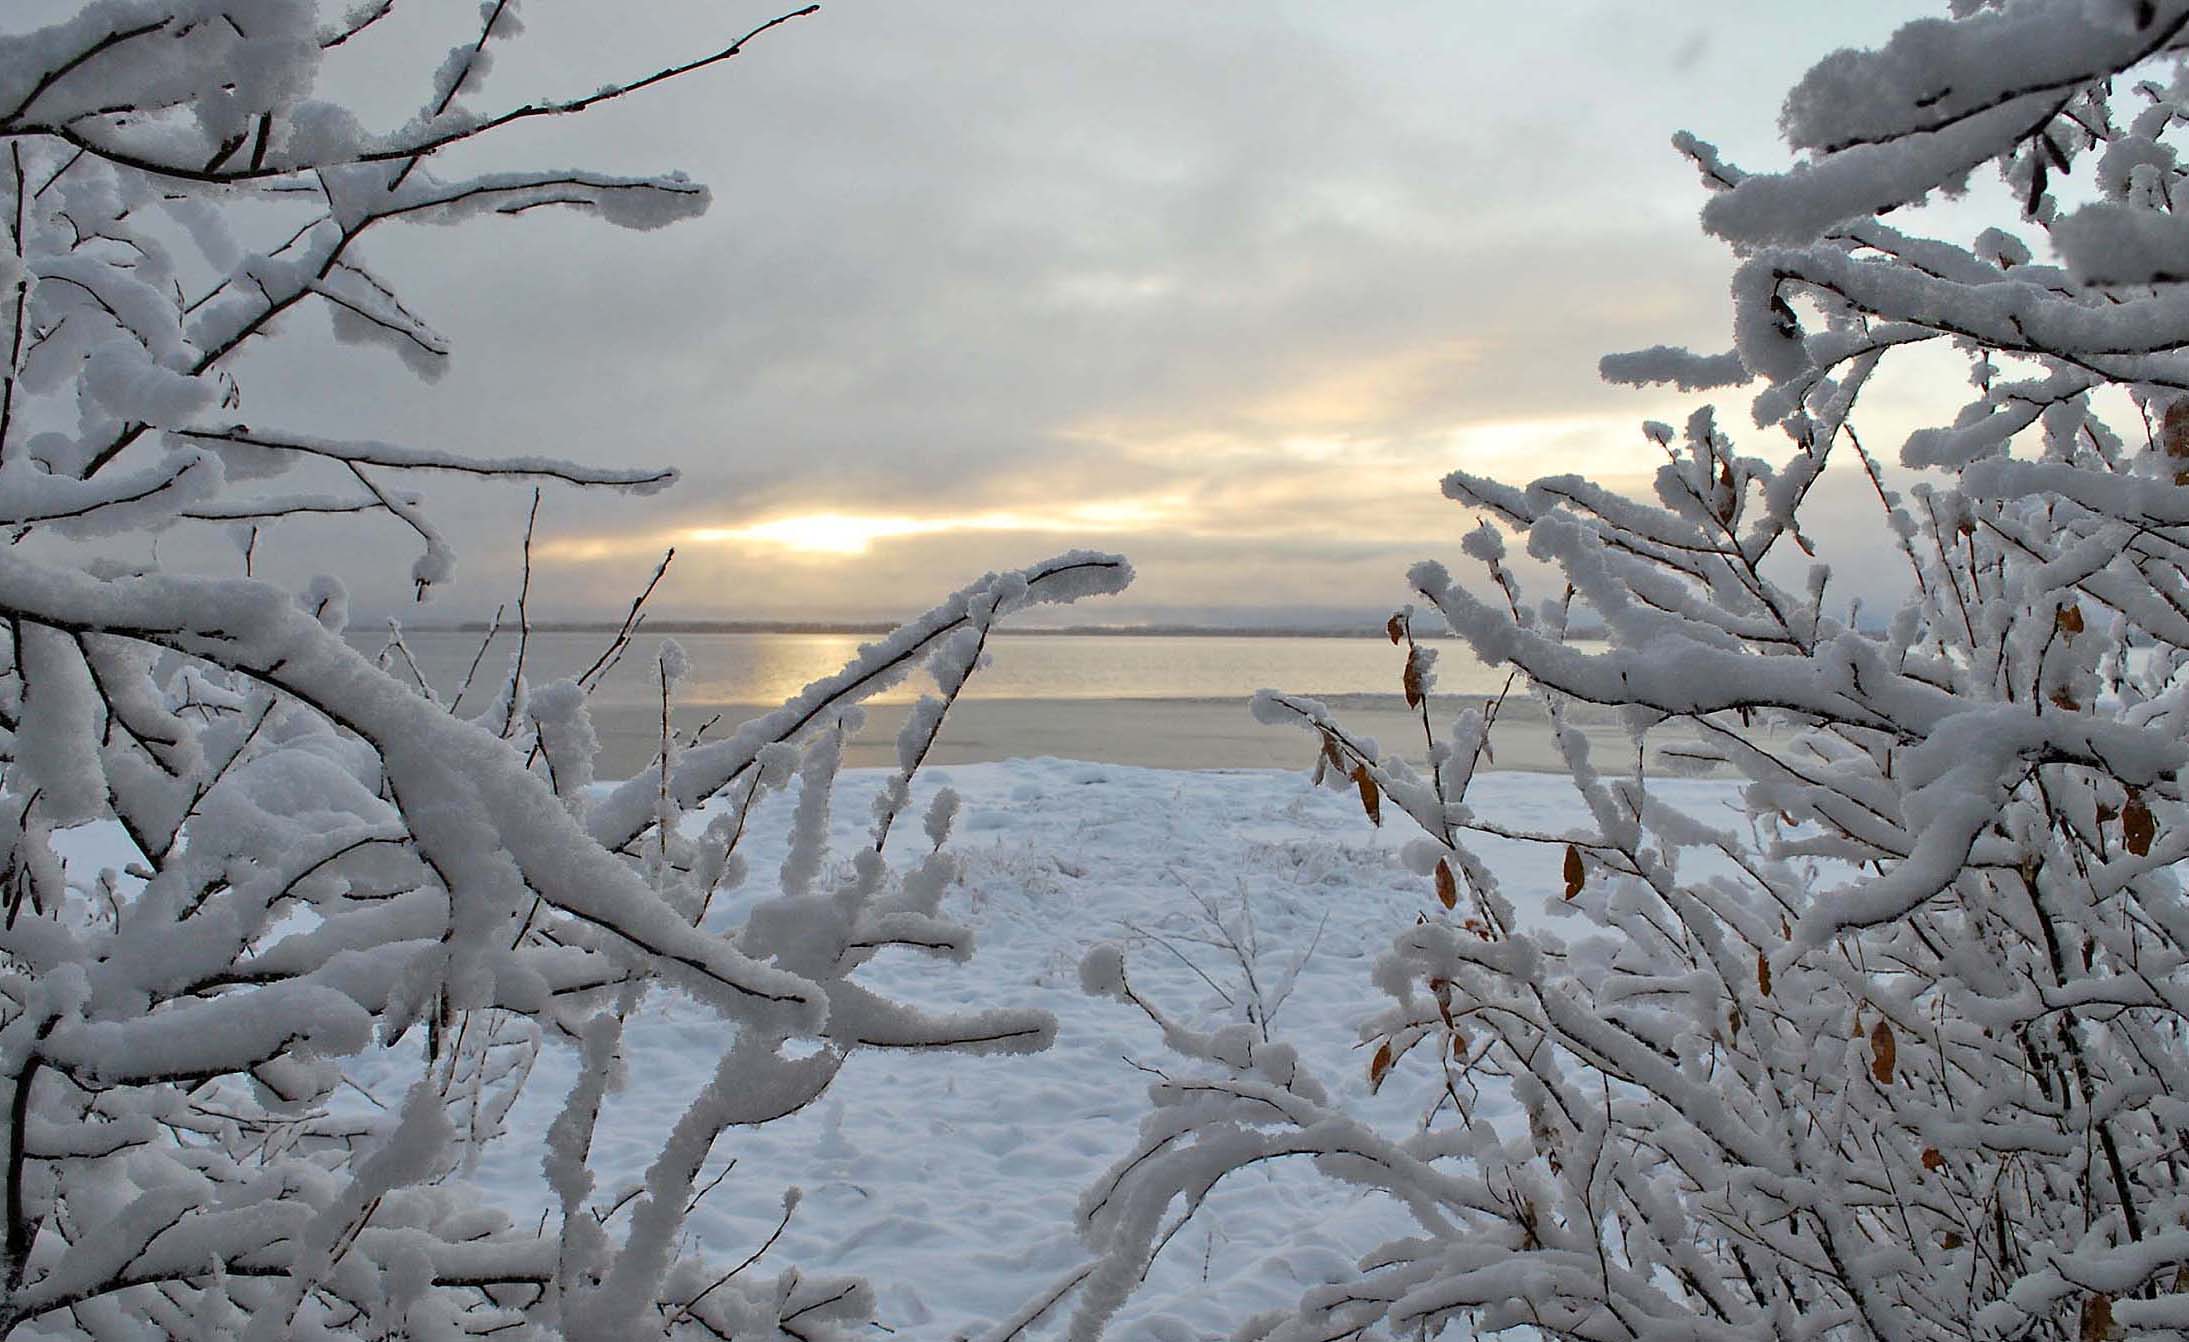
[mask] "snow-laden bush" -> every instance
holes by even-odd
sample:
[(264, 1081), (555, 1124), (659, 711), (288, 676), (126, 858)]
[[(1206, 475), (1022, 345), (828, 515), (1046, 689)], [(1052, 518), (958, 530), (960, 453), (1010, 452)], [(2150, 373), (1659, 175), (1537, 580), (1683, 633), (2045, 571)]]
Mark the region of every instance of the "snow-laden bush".
[[(2189, 109), (2189, 4), (2181, 0), (1957, 0), (1954, 16), (1909, 24), (1877, 51), (1832, 54), (1793, 89), (1781, 124), (1801, 159), (1786, 172), (1747, 175), (1689, 136), (1678, 142), (1716, 191), (1702, 217), (1739, 255), (1731, 352), (1652, 350), (1606, 360), (1607, 377), (1701, 388), (1762, 380), (1753, 416), (1789, 442), (1775, 457), (1742, 454), (1706, 410), (1679, 432), (1652, 424), (1655, 496), (1634, 499), (1570, 474), (1515, 487), (1456, 472), (1445, 494), (1493, 519), (1465, 541), (1480, 587), (1420, 564), (1411, 583), (1485, 662), (1513, 667), (1547, 708), (1578, 794), (1569, 830), (1513, 835), (1469, 802), (1489, 714), (1468, 706), (1419, 768), (1354, 738), (1312, 702), (1267, 694), (1259, 713), (1316, 731), (1329, 780), (1415, 822), (1425, 917), (1399, 934), (1376, 979), (1392, 1000), (1364, 1033), (1372, 1079), (1418, 1077), (1445, 1097), (1419, 1129), (1381, 1133), (1247, 1031), (1166, 1036), (1205, 1065), (1158, 1085), (1141, 1142), (1083, 1202), (1086, 1233), (1102, 1253), (1080, 1288), (1073, 1336), (1094, 1337), (1169, 1231), (1217, 1181), (1276, 1158), (1311, 1157), (1323, 1174), (1393, 1198), (1418, 1227), (1239, 1332), (1255, 1340), (1515, 1334), (1565, 1338), (2099, 1338), (2189, 1336), (2188, 909), (2179, 872), (2189, 844), (2182, 775), (2189, 744), (2189, 178), (2177, 158)], [(1827, 466), (1864, 485), (1911, 592), (1883, 628), (1856, 627), (1803, 528), (1805, 504)], [(1856, 436), (1862, 393), (1883, 361), (1926, 342), (1967, 356), (1974, 392), (1951, 422), (1911, 435), (1888, 471)], [(1577, 719), (1608, 705), (1644, 744), (1741, 778), (1742, 824), (1707, 823), (1670, 806), (1625, 747), (1602, 769)], [(1956, 196), (1984, 168), (1998, 169), (2017, 214), (1958, 242), (1894, 226), (1929, 195)], [(1494, 833), (1541, 845), (1540, 887), (1502, 890), (1473, 849)], [(1511, 1130), (1476, 1119), (1468, 1097), (1493, 1079), (1528, 1116)], [(1554, 578), (1544, 601), (1507, 565), (1506, 531)], [(1602, 620), (1609, 646), (1595, 651), (1563, 637), (1574, 601)], [(1135, 999), (1122, 960), (1091, 960), (1088, 988)], [(1427, 691), (1427, 663), (1412, 655), (1408, 694)]]
[[(745, 39), (686, 64), (567, 102), (473, 111), (488, 58), (517, 28), (509, 0), (489, 0), (473, 37), (417, 78), (428, 100), (406, 125), (379, 133), (311, 94), (321, 63), (396, 10), (383, 0), (330, 23), (311, 0), (100, 0), (0, 39), (0, 516), (14, 545), (0, 549), (0, 1090), (7, 1107), (0, 1213), (0, 1337), (866, 1337), (873, 1296), (863, 1284), (742, 1261), (719, 1267), (681, 1232), (709, 1146), (727, 1126), (767, 1122), (809, 1103), (858, 1049), (1040, 1048), (1052, 1027), (1032, 1010), (939, 1017), (872, 995), (852, 972), (885, 946), (964, 958), (970, 937), (936, 915), (953, 866), (947, 792), (928, 814), (924, 841), (898, 826), (910, 781), (995, 619), (1022, 605), (1117, 589), (1129, 573), (1115, 557), (1078, 553), (971, 586), (771, 714), (705, 746), (670, 738), (646, 774), (604, 793), (593, 788), (586, 695), (631, 629), (578, 681), (529, 686), (520, 654), (487, 708), (469, 719), (382, 671), (343, 641), (341, 588), (73, 566), (43, 535), (96, 539), (157, 526), (313, 525), (311, 514), (392, 514), (423, 539), (418, 586), (446, 578), (452, 556), (403, 481), (430, 470), (649, 491), (669, 473), (348, 441), (238, 416), (231, 357), (294, 307), (326, 304), (341, 335), (384, 341), (430, 372), (444, 343), (369, 267), (360, 240), (386, 223), (571, 206), (641, 229), (698, 213), (707, 196), (689, 181), (555, 170), (440, 176), (441, 153), (522, 121), (591, 106), (735, 55)], [(687, 1110), (654, 1119), (661, 1146), (639, 1188), (595, 1188), (589, 1144), (613, 1090), (622, 1021), (657, 983), (714, 1006), (723, 1023), (720, 1067)], [(828, 798), (843, 731), (859, 700), (925, 665), (945, 690), (913, 713), (869, 843), (845, 861), (825, 852)], [(552, 1214), (514, 1219), (462, 1181), (543, 1046), (581, 1050), (579, 1078), (542, 1146)], [(803, 783), (781, 889), (728, 928), (709, 900), (740, 879), (736, 845), (755, 797), (796, 777)], [(131, 860), (105, 871), (81, 858), (117, 827)], [(344, 1069), (362, 1057), (369, 1077), (410, 1076), (374, 1097)], [(718, 818), (697, 833), (679, 820), (716, 797)]]

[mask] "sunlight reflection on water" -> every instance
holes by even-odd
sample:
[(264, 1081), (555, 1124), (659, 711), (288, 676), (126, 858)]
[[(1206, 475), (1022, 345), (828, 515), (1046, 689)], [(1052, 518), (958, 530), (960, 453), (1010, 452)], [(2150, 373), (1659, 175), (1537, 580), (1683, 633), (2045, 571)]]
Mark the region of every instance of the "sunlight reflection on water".
[[(968, 699), (1241, 699), (1266, 686), (1312, 695), (1397, 694), (1405, 654), (1379, 638), (1013, 634), (990, 640), (991, 663), (967, 684)], [(682, 705), (777, 703), (853, 658), (866, 637), (845, 634), (693, 633), (672, 635), (689, 656), (690, 670), (675, 696)], [(607, 632), (534, 632), (527, 653), (527, 680), (539, 686), (584, 671), (610, 640)], [(413, 631), (404, 636), (427, 678), (445, 698), (455, 693), (479, 648), (480, 633)], [(659, 701), (654, 661), (661, 636), (637, 637), (595, 696), (601, 706), (636, 706)], [(1439, 653), (1437, 690), (1445, 694), (1490, 694), (1500, 688), (1504, 675), (1484, 667), (1454, 640), (1432, 640)], [(483, 704), (506, 678), (516, 639), (505, 632), (489, 648), (465, 704)], [(933, 689), (926, 676), (918, 674), (874, 701), (904, 704)], [(364, 630), (351, 636), (359, 649), (376, 656), (386, 637)]]

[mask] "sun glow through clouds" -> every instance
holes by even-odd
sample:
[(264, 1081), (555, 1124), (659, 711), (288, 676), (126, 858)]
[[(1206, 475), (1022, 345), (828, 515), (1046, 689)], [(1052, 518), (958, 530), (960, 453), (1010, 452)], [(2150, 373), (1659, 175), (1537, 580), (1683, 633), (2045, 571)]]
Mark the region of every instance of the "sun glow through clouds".
[(1014, 532), (1102, 534), (1143, 528), (1161, 521), (1172, 510), (1168, 504), (1151, 501), (1123, 500), (1079, 505), (1041, 516), (1005, 510), (949, 517), (843, 513), (831, 511), (790, 515), (742, 526), (694, 528), (678, 539), (696, 544), (755, 544), (807, 555), (848, 557), (866, 554), (877, 541), (961, 532)]
[(754, 542), (800, 552), (849, 556), (866, 553), (876, 540), (931, 533), (951, 529), (946, 521), (896, 516), (865, 516), (830, 512), (792, 516), (743, 527), (727, 528), (700, 528), (687, 533), (686, 539), (695, 543)]

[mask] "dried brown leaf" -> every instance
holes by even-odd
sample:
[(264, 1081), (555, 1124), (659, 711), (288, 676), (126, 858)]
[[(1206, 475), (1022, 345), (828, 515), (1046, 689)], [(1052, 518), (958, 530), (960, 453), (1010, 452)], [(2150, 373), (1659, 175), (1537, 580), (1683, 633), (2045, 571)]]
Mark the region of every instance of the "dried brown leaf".
[(1941, 1153), (1935, 1147), (1926, 1147), (1922, 1153), (1921, 1158), (1922, 1167), (1927, 1171), (1935, 1172), (1943, 1168), (1945, 1162)]
[(2161, 423), (2160, 442), (2167, 456), (2177, 458), (2189, 458), (2189, 396), (2178, 397), (2169, 404), (2163, 414)]
[(1379, 1089), (1394, 1062), (1394, 1054), (1391, 1042), (1386, 1039), (1379, 1047), (1371, 1062), (1369, 1073), (1369, 1079), (1372, 1094)]
[(1571, 901), (1584, 888), (1586, 876), (1585, 866), (1577, 847), (1570, 843), (1566, 846), (1562, 873), (1565, 885), (1564, 898)]
[(1757, 956), (1757, 980), (1761, 996), (1768, 997), (1772, 995), (1772, 977), (1767, 953), (1759, 949)]
[(2130, 853), (2139, 857), (2148, 855), (2156, 833), (2155, 821), (2152, 813), (2140, 794), (2131, 793), (2121, 813), (2121, 822), (2123, 842)]
[(1321, 750), (1313, 780), (1318, 787), (1333, 778), (1346, 778), (1350, 776), (1333, 738), (1328, 732), (1320, 733)]
[(1435, 887), (1437, 896), (1441, 904), (1448, 910), (1455, 908), (1457, 900), (1457, 882), (1448, 863), (1445, 859), (1439, 859), (1435, 871)]
[(2056, 629), (2070, 640), (2075, 636), (2085, 631), (2084, 617), (2079, 606), (2073, 603), (2061, 606), (2056, 613)]
[(1880, 1085), (1890, 1084), (1896, 1071), (1897, 1049), (1895, 1037), (1888, 1023), (1882, 1017), (1870, 1032), (1870, 1041), (1873, 1055), (1871, 1069), (1873, 1076)]
[(1392, 644), (1396, 645), (1402, 642), (1406, 631), (1406, 625), (1403, 613), (1394, 613), (1388, 619), (1385, 630)]
[(1372, 823), (1380, 827), (1380, 791), (1365, 765), (1356, 765), (1350, 775), (1356, 785), (1365, 812)]
[(1402, 676), (1402, 685), (1406, 703), (1409, 708), (1419, 708), (1425, 697), (1422, 668), (1422, 654), (1419, 648), (1410, 651)]
[(2083, 1302), (2079, 1333), (2080, 1342), (2105, 1342), (2114, 1335), (2113, 1298), (2103, 1293), (2093, 1293)]

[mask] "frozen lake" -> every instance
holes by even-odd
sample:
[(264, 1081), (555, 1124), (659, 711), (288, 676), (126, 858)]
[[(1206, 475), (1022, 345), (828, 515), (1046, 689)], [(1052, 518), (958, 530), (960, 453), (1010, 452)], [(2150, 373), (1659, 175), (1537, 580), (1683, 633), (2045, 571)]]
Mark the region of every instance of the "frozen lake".
[[(1079, 635), (1024, 633), (991, 638), (992, 663), (970, 680), (938, 743), (934, 759), (943, 764), (1045, 756), (1166, 768), (1307, 767), (1316, 753), (1309, 735), (1256, 724), (1247, 711), (1247, 698), (1265, 686), (1322, 698), (1342, 707), (1349, 726), (1418, 755), (1423, 745), (1421, 724), (1398, 695), (1404, 652), (1383, 639), (1245, 636)], [(710, 736), (781, 702), (813, 680), (840, 668), (870, 636), (840, 634), (694, 633), (672, 635), (690, 657), (690, 671), (674, 697), (673, 723), (683, 733), (713, 721)], [(653, 664), (663, 636), (637, 637), (593, 698), (593, 717), (602, 743), (601, 776), (627, 776), (652, 760), (659, 738), (659, 688)], [(475, 657), (480, 668), (460, 707), (481, 712), (506, 678), (516, 639), (505, 631), (480, 656), (481, 632), (409, 631), (404, 636), (425, 678), (445, 700), (455, 697)], [(606, 632), (535, 631), (526, 650), (527, 679), (538, 686), (585, 671), (611, 640)], [(1424, 640), (1436, 650), (1439, 730), (1461, 697), (1494, 694), (1505, 676), (1477, 662), (1457, 640)], [(923, 675), (875, 698), (868, 728), (846, 754), (852, 765), (879, 765), (894, 759), (894, 735), (908, 705), (933, 686)], [(1518, 703), (1499, 742), (1501, 764), (1548, 768), (1539, 714)], [(368, 655), (380, 652), (386, 635), (361, 628), (351, 641)]]
[[(1405, 653), (1381, 638), (1021, 634), (1008, 632), (990, 639), (991, 664), (969, 681), (964, 698), (996, 700), (1240, 700), (1267, 686), (1320, 697), (1397, 691)], [(778, 704), (815, 679), (843, 666), (871, 636), (850, 634), (684, 633), (671, 635), (687, 652), (692, 666), (677, 699), (691, 705)], [(590, 666), (612, 637), (608, 632), (534, 631), (526, 652), (528, 677), (535, 685), (577, 674)], [(480, 648), (482, 633), (407, 630), (405, 637), (427, 678), (445, 697), (452, 696)], [(663, 636), (641, 634), (602, 684), (597, 705), (659, 708), (652, 665)], [(1439, 651), (1439, 688), (1449, 694), (1494, 694), (1504, 677), (1477, 662), (1457, 639), (1424, 640)], [(515, 652), (516, 638), (505, 630), (487, 650), (473, 694), (491, 693)], [(910, 703), (930, 687), (917, 676), (874, 702)], [(378, 652), (386, 637), (362, 628), (351, 639), (367, 652)]]
[[(1047, 757), (1168, 769), (1309, 768), (1318, 750), (1308, 731), (1258, 724), (1247, 709), (1252, 693), (1266, 687), (1325, 700), (1349, 730), (1420, 762), (1427, 752), (1423, 724), (1398, 693), (1404, 653), (1380, 638), (1035, 634), (1000, 635), (990, 641), (994, 663), (971, 678), (930, 756), (939, 765)], [(689, 656), (691, 670), (673, 697), (672, 722), (678, 733), (719, 737), (848, 662), (869, 635), (700, 633), (673, 635)], [(661, 635), (636, 638), (591, 701), (602, 778), (630, 777), (656, 759), (660, 733), (660, 695), (655, 663)], [(475, 658), (480, 670), (458, 706), (466, 713), (483, 712), (506, 678), (516, 639), (500, 635), (480, 658), (482, 632), (410, 631), (404, 637), (424, 676), (444, 701), (454, 698)], [(1487, 768), (1563, 772), (1542, 707), (1517, 691), (1498, 718)], [(1506, 674), (1481, 665), (1454, 639), (1425, 640), (1439, 655), (1430, 716), (1440, 736), (1466, 701), (1497, 693)], [(855, 767), (894, 764), (896, 735), (912, 702), (934, 687), (923, 674), (872, 700), (866, 728), (846, 747), (846, 763)], [(586, 671), (610, 641), (609, 632), (535, 631), (526, 652), (527, 681), (537, 686)], [(1636, 747), (1614, 712), (1583, 705), (1570, 718), (1592, 741), (1598, 768), (1632, 773)], [(1652, 747), (1693, 738), (1687, 728), (1671, 723), (1650, 734)], [(352, 643), (373, 656), (386, 644), (385, 633), (353, 630)]]

